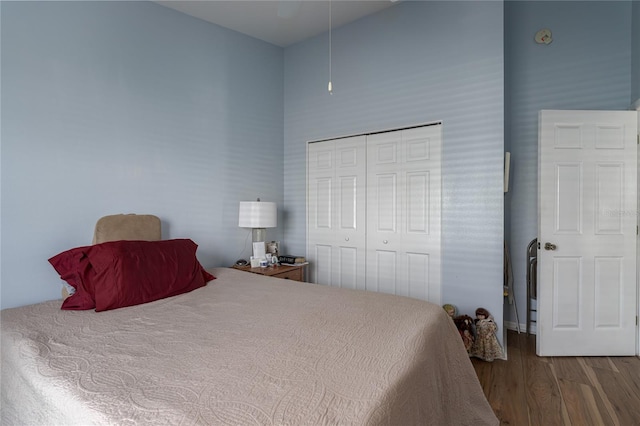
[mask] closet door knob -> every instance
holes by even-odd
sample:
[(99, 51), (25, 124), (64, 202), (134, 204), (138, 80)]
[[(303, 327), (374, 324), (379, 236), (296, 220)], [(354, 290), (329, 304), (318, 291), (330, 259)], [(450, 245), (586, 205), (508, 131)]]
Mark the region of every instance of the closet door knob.
[(347, 241), (349, 241), (349, 237), (345, 237), (345, 241), (349, 242)]
[(388, 240), (383, 240), (383, 244), (387, 244), (388, 242)]

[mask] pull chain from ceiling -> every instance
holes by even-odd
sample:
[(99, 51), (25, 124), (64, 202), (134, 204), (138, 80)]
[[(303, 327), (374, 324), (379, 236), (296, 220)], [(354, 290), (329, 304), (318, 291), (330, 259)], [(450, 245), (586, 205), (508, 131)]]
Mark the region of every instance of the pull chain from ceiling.
[(332, 94), (332, 80), (331, 76), (332, 64), (332, 2), (333, 1), (329, 0), (329, 75), (328, 90), (329, 94)]

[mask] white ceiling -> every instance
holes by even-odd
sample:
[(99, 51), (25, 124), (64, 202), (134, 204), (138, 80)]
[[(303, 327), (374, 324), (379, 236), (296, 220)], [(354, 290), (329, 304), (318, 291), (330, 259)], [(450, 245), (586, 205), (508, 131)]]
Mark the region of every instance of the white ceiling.
[[(251, 36), (281, 47), (285, 47), (327, 31), (329, 27), (329, 1), (303, 0), (258, 1), (232, 0), (225, 1), (211, 0), (200, 1), (184, 0), (176, 0), (168, 1), (158, 0), (157, 3), (184, 13)], [(332, 27), (336, 28), (393, 5), (395, 0), (331, 0)]]

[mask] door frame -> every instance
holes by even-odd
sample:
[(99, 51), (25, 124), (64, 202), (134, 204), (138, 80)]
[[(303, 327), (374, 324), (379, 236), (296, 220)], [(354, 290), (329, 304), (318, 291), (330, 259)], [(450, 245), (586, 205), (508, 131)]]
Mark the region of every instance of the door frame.
[[(636, 292), (637, 296), (636, 307), (636, 329), (637, 333), (636, 344), (636, 356), (640, 358), (640, 326), (639, 322), (640, 316), (640, 266), (636, 270), (636, 284), (637, 288)], [(640, 99), (638, 99), (632, 107), (636, 109), (638, 116), (638, 131), (637, 133), (638, 143), (640, 146)], [(640, 229), (640, 189), (638, 192), (638, 197), (636, 215), (638, 229)], [(637, 264), (640, 265), (640, 235), (637, 235)], [(640, 172), (640, 149), (638, 149), (637, 158), (638, 169)], [(640, 173), (638, 173), (638, 182), (640, 185)]]

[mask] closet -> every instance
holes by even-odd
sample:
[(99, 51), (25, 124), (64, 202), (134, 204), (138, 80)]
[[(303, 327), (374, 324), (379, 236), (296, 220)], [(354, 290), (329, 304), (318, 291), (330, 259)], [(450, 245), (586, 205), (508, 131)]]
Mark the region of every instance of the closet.
[(310, 263), (310, 281), (321, 284), (402, 295), (431, 301), (440, 305), (441, 293), (440, 271), (441, 255), (441, 168), (442, 124), (437, 124), (310, 143), (308, 147), (307, 214), (307, 257)]

